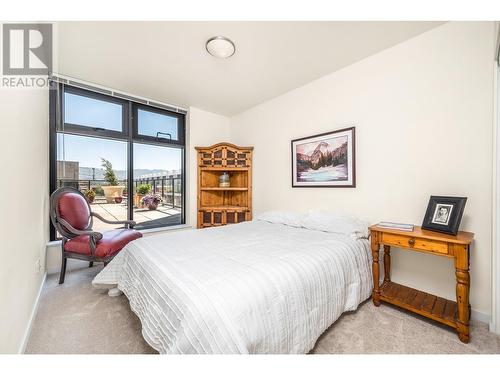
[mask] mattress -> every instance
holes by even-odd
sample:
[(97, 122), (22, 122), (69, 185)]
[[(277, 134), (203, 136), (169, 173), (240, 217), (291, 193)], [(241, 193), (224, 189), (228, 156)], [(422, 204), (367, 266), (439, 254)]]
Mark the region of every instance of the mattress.
[(128, 244), (92, 281), (96, 287), (117, 285), (129, 299), (131, 308), (142, 322), (142, 333), (148, 344), (161, 353), (307, 353), (313, 348), (318, 338), (343, 312), (355, 310), (359, 304), (370, 296), (372, 288), (371, 255), (368, 239), (354, 239), (349, 236), (260, 221), (253, 221), (223, 227), (181, 231), (141, 238)]

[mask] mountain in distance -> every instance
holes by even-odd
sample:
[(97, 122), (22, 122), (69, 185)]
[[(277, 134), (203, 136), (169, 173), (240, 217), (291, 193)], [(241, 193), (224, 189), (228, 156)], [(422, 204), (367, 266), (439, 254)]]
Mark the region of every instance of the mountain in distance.
[[(79, 180), (104, 180), (104, 170), (100, 168), (80, 167), (79, 170)], [(134, 171), (135, 179), (140, 179), (142, 175), (161, 173), (167, 171), (156, 169), (135, 169)], [(118, 180), (127, 180), (127, 170), (114, 170), (116, 176)]]
[(320, 142), (316, 148), (313, 152), (310, 157), (311, 168), (316, 169), (317, 169), (322, 166), (325, 166), (322, 159), (326, 157), (330, 152), (330, 148), (328, 143), (324, 142)]
[(340, 146), (334, 149), (326, 142), (320, 142), (311, 154), (307, 154), (297, 153), (297, 169), (299, 173), (311, 169), (316, 170), (322, 167), (335, 166), (347, 163), (347, 141)]

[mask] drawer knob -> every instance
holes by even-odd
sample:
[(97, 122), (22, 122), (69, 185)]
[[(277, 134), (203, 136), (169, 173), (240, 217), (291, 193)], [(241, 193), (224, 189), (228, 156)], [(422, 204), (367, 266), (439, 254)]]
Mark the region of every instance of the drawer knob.
[(411, 246), (413, 246), (415, 244), (415, 240), (416, 239), (412, 238), (408, 240), (408, 244)]

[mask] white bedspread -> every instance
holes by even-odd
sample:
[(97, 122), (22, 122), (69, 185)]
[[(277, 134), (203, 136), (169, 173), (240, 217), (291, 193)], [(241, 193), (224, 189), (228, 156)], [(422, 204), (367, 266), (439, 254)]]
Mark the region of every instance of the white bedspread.
[(313, 348), (317, 339), (344, 311), (355, 310), (359, 304), (370, 296), (372, 286), (370, 246), (366, 239), (355, 240), (347, 236), (258, 221), (254, 221), (225, 227), (182, 231), (142, 238), (127, 245), (93, 281), (94, 285), (117, 284), (129, 299), (131, 307), (141, 320), (143, 336), (150, 345), (161, 353), (306, 353)]

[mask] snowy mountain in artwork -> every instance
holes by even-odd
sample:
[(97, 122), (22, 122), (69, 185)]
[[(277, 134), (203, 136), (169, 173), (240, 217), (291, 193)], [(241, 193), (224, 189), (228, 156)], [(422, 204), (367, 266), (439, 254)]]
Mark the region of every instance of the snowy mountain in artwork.
[(296, 156), (297, 164), (297, 180), (300, 182), (314, 182), (337, 181), (347, 180), (347, 161), (348, 155), (347, 136), (343, 136), (315, 142), (297, 145), (297, 152)]

